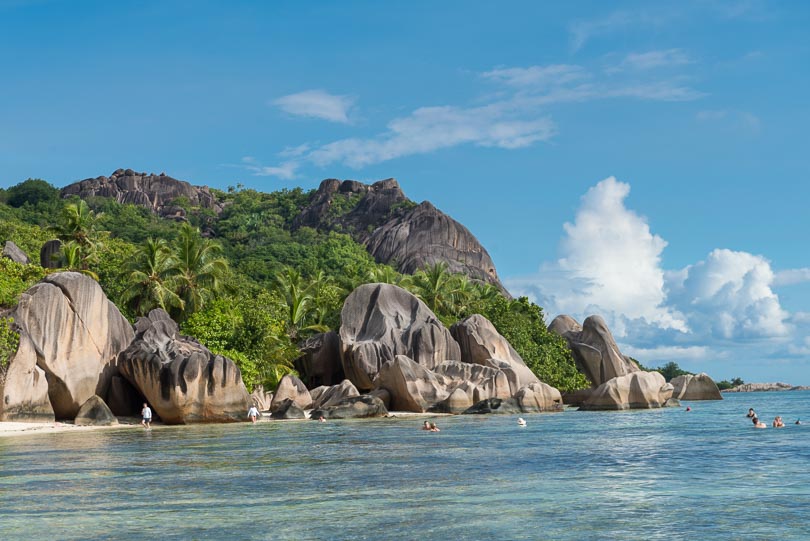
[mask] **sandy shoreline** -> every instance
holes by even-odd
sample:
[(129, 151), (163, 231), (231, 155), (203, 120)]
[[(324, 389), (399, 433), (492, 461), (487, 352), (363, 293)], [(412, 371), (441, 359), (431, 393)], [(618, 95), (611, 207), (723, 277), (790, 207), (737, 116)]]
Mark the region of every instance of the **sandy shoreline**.
[[(105, 426), (78, 426), (70, 422), (60, 422), (62, 421), (44, 423), (38, 422), (0, 422), (0, 438), (26, 436), (41, 434), (70, 433), (77, 433), (89, 431), (129, 428), (141, 429), (139, 418), (129, 418), (121, 417), (117, 425)], [(428, 413), (400, 412), (390, 412), (388, 416), (375, 419), (406, 419), (439, 417), (448, 416), (452, 414)], [(260, 422), (279, 422), (279, 420), (272, 420), (269, 413), (265, 412)], [(280, 422), (299, 421), (311, 421), (311, 419), (300, 419), (296, 420), (285, 420)], [(152, 425), (158, 427), (167, 426), (160, 423), (155, 423)]]

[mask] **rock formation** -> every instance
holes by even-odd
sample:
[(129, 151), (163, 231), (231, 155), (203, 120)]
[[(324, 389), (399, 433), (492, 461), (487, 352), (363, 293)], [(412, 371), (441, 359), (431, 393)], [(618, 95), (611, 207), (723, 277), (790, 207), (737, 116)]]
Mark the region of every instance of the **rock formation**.
[[(24, 293), (12, 316), (16, 324), (31, 343), (37, 366), (44, 371), (47, 382), (49, 398), (57, 419), (73, 419), (84, 402), (94, 395), (107, 396), (111, 378), (117, 373), (116, 362), (117, 356), (131, 342), (133, 335), (132, 327), (105, 295), (97, 282), (79, 273), (65, 272), (50, 274)], [(28, 360), (22, 364), (29, 367), (34, 365)], [(28, 351), (27, 343), (23, 350)]]
[(292, 398), (286, 398), (286, 399), (279, 401), (275, 404), (275, 410), (272, 411), (271, 416), (272, 419), (282, 420), (301, 419), (305, 419), (306, 415), (303, 409), (296, 405)]
[(185, 210), (175, 202), (179, 199), (184, 199), (190, 206), (214, 210), (217, 214), (222, 210), (222, 206), (207, 187), (196, 187), (184, 181), (177, 180), (164, 174), (139, 173), (129, 169), (118, 169), (108, 177), (89, 178), (66, 186), (61, 192), (62, 198), (74, 195), (84, 199), (95, 196), (110, 197), (121, 203), (139, 205), (150, 209), (164, 218), (185, 220)]
[(526, 413), (533, 412), (556, 411), (562, 411), (563, 405), (561, 394), (557, 389), (541, 382), (536, 382), (521, 388), (514, 396), (522, 412)]
[(448, 395), (446, 388), (434, 373), (404, 355), (398, 355), (393, 359), (384, 363), (375, 380), (375, 385), (388, 391), (391, 396), (391, 408), (396, 411), (425, 412), (433, 405), (444, 400)]
[(512, 398), (507, 399), (491, 398), (479, 402), (463, 412), (463, 414), (516, 414), (523, 413), (516, 399)]
[(57, 239), (53, 239), (44, 243), (40, 251), (40, 266), (47, 269), (56, 269), (62, 267), (62, 253), (61, 255), (62, 242)]
[(785, 383), (777, 382), (775, 383), (747, 383), (722, 391), (725, 392), (758, 392), (781, 391), (810, 390), (810, 387), (806, 386), (795, 386)]
[(333, 330), (325, 333), (321, 333), (307, 339), (300, 347), (302, 355), (294, 361), (294, 365), (307, 387), (312, 388), (323, 385), (328, 386), (339, 384), (345, 378), (340, 357), (340, 344), (338, 336)]
[(352, 383), (348, 380), (344, 380), (339, 384), (323, 388), (322, 391), (317, 394), (317, 398), (313, 397), (312, 402), (312, 409), (318, 409), (335, 405), (347, 398), (359, 396), (360, 394)]
[(441, 413), (460, 414), (472, 407), (473, 403), (468, 393), (461, 388), (456, 388), (445, 400), (433, 406), (430, 411)]
[(139, 416), (145, 399), (125, 378), (119, 375), (115, 375), (111, 379), (108, 397), (106, 402), (113, 414), (117, 416)]
[(715, 382), (706, 373), (701, 373), (697, 375), (686, 375), (675, 377), (670, 382), (674, 388), (673, 397), (682, 400), (722, 400), (722, 396)]
[(4, 371), (0, 363), (0, 421), (35, 422), (51, 422), (55, 420), (54, 411), (49, 400), (48, 389), (45, 372), (37, 366), (37, 353), (34, 344), (25, 330), (19, 329), (20, 340), (16, 353), (10, 357)]
[(10, 259), (15, 262), (26, 265), (30, 263), (30, 260), (26, 254), (13, 242), (9, 240), (5, 242), (2, 252), (1, 256)]
[(382, 400), (378, 396), (368, 395), (347, 398), (332, 406), (317, 409), (312, 411), (310, 418), (316, 420), (320, 417), (327, 419), (345, 419), (356, 418), (385, 417), (388, 413)]
[(310, 408), (312, 402), (312, 398), (307, 388), (300, 379), (295, 376), (287, 374), (281, 379), (273, 395), (273, 399), (271, 403), (270, 410), (275, 411), (282, 402), (290, 398), (297, 407), (303, 410)]
[(80, 408), (76, 416), (74, 421), (77, 426), (106, 426), (117, 425), (118, 421), (106, 403), (99, 397), (99, 396), (95, 395), (87, 400)]
[(456, 361), (445, 361), (434, 368), (434, 373), (440, 378), (440, 382), (449, 390), (462, 389), (468, 394), (473, 403), (488, 398), (509, 398), (520, 388), (515, 385), (512, 391), (514, 375), (508, 368), (504, 370), (492, 365), (482, 365)]
[(591, 382), (593, 387), (597, 387), (613, 378), (625, 375), (640, 370), (634, 363), (622, 355), (611, 333), (602, 317), (597, 315), (589, 316), (581, 327), (571, 316), (561, 315), (555, 318), (549, 326), (549, 330), (563, 336), (571, 349), (578, 368)]
[(242, 381), (240, 370), (234, 362), (220, 355), (215, 355), (197, 341), (179, 334), (177, 325), (162, 309), (151, 310), (147, 317), (139, 318), (135, 325), (136, 337), (120, 357), (120, 371), (142, 394), (164, 422), (168, 424), (182, 424), (202, 422), (220, 422), (244, 420), (249, 404), (249, 396)]
[(582, 403), (580, 410), (617, 410), (658, 408), (663, 406), (672, 395), (674, 389), (659, 372), (636, 371), (622, 376), (612, 378), (595, 389), (589, 398)]
[(255, 405), (259, 411), (263, 412), (266, 411), (270, 411), (273, 397), (273, 393), (267, 392), (264, 389), (263, 385), (257, 385), (254, 389), (250, 396), (251, 403)]
[[(500, 335), (490, 321), (481, 315), (475, 314), (457, 323), (451, 327), (451, 333), (460, 346), (462, 360), (467, 363), (489, 366), (497, 366), (509, 375), (513, 394), (519, 389), (524, 386), (539, 382), (538, 378), (526, 365), (520, 356), (504, 337)], [(503, 366), (499, 363), (493, 363), (492, 360), (502, 361), (508, 366)]]
[(341, 314), (340, 338), (342, 363), (345, 375), (361, 392), (375, 388), (373, 381), (383, 364), (398, 355), (406, 355), (424, 368), (431, 369), (444, 360), (460, 360), (459, 346), (445, 327), (423, 302), (402, 288), (388, 284), (365, 284), (354, 290), (345, 301)]

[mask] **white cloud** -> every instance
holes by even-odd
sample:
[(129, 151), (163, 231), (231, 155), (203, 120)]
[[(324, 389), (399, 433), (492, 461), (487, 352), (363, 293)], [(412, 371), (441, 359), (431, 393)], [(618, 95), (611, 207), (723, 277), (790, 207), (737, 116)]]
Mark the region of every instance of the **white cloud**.
[(569, 26), (571, 52), (576, 52), (583, 48), (587, 42), (596, 37), (612, 34), (618, 32), (625, 31), (629, 28), (639, 26), (659, 26), (670, 22), (680, 17), (681, 13), (676, 9), (662, 9), (659, 5), (653, 10), (616, 11), (598, 19), (573, 21)]
[(539, 276), (526, 280), (510, 281), (510, 285), (521, 291), (534, 289), (554, 313), (569, 313), (581, 318), (591, 313), (603, 313), (618, 336), (623, 336), (626, 321), (640, 319), (659, 328), (687, 332), (687, 326), (681, 314), (665, 306), (664, 273), (661, 267), (661, 254), (667, 243), (659, 236), (652, 234), (645, 218), (626, 208), (624, 202), (630, 191), (630, 186), (610, 176), (590, 189), (583, 197), (574, 222), (564, 224), (564, 235), (560, 243), (561, 258), (554, 263), (542, 266)]
[(810, 268), (804, 267), (806, 268), (790, 269), (780, 271), (775, 274), (773, 285), (776, 286), (787, 286), (810, 282)]
[(255, 157), (247, 156), (242, 158), (242, 163), (240, 167), (250, 172), (256, 176), (271, 176), (287, 180), (295, 178), (299, 163), (292, 161), (288, 161), (276, 166), (265, 166), (258, 163)]
[(355, 101), (353, 97), (330, 94), (322, 90), (309, 90), (276, 98), (272, 103), (285, 112), (293, 115), (324, 119), (332, 122), (349, 123), (348, 113)]
[(498, 68), (481, 74), (483, 78), (493, 81), (503, 83), (513, 87), (522, 88), (526, 87), (543, 88), (551, 86), (556, 86), (588, 78), (589, 75), (583, 67), (577, 65), (554, 64), (545, 66), (536, 65), (527, 67)]
[(674, 48), (673, 49), (649, 51), (644, 53), (631, 53), (626, 56), (619, 65), (614, 68), (616, 70), (647, 70), (657, 68), (679, 66), (693, 63), (682, 49)]

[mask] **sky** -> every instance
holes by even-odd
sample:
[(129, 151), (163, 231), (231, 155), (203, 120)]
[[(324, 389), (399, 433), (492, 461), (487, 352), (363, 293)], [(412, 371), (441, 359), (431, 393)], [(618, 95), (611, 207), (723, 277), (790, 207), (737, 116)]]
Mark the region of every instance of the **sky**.
[(606, 319), (623, 351), (654, 367), (669, 361), (716, 378), (810, 384), (810, 264), (806, 236), (810, 226), (810, 38), (810, 3), (800, 1), (762, 2), (755, 0), (508, 2), (443, 1), (249, 2), (0, 0), (0, 188), (41, 177), (57, 186), (127, 168), (170, 175), (200, 185), (222, 188), (239, 184), (264, 191), (294, 187), (315, 188), (324, 177), (372, 181), (395, 177), (411, 200), (428, 200), (469, 228), (488, 250), (506, 287), (515, 295), (526, 295), (545, 308), (548, 320), (563, 312), (580, 320), (597, 313)]

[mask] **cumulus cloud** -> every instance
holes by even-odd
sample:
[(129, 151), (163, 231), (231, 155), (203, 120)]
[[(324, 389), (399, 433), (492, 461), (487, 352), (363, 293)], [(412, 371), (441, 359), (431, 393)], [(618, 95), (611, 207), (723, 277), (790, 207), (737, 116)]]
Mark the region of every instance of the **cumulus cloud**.
[(348, 112), (356, 100), (350, 96), (334, 95), (322, 90), (307, 90), (275, 99), (272, 103), (288, 114), (321, 119), (339, 123), (349, 123)]
[(563, 224), (564, 234), (560, 244), (561, 257), (558, 261), (542, 266), (539, 276), (509, 282), (518, 291), (528, 290), (541, 299), (556, 313), (567, 313), (582, 317), (591, 312), (605, 315), (617, 335), (622, 337), (626, 321), (639, 319), (661, 328), (686, 332), (688, 328), (681, 314), (665, 306), (664, 273), (661, 267), (661, 254), (667, 243), (660, 236), (652, 234), (646, 219), (627, 208), (624, 203), (630, 191), (630, 185), (609, 177), (590, 189), (582, 198), (574, 222)]

